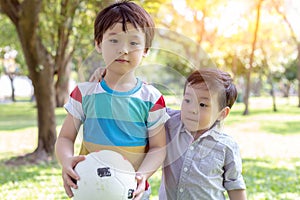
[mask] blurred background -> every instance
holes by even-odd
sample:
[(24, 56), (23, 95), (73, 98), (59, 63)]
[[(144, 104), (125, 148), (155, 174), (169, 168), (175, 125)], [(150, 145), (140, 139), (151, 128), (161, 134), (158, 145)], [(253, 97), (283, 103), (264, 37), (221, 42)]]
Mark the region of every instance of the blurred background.
[[(145, 70), (144, 74), (159, 77), (160, 84), (164, 84), (176, 91), (182, 86), (177, 84), (177, 78), (171, 78), (175, 74), (185, 76), (195, 68), (208, 65), (208, 60), (212, 60), (215, 66), (231, 73), (246, 104), (250, 95), (258, 96), (265, 94), (289, 96), (294, 95), (298, 96), (299, 73), (300, 27), (298, 20), (300, 16), (300, 2), (296, 0), (257, 0), (253, 1), (241, 0), (205, 0), (201, 1), (185, 0), (159, 0), (149, 1), (134, 1), (143, 6), (153, 17), (156, 23), (156, 36), (150, 54), (144, 63), (160, 65), (159, 76), (157, 76), (156, 70)], [(52, 0), (38, 4), (25, 5), (25, 1), (8, 1), (2, 0), (0, 18), (0, 76), (0, 101), (10, 100), (14, 101), (19, 97), (25, 96), (33, 99), (34, 90), (43, 90), (39, 87), (54, 87), (55, 105), (61, 107), (68, 97), (69, 85), (74, 85), (74, 81), (87, 81), (91, 73), (98, 67), (103, 65), (98, 55), (94, 56), (93, 23), (96, 14), (99, 10), (113, 1), (82, 1)], [(45, 75), (37, 72), (43, 68), (52, 68), (45, 73), (51, 79), (52, 85), (31, 87), (40, 77)], [(21, 17), (16, 12), (16, 8), (26, 10), (26, 5), (36, 11), (34, 17), (26, 13)], [(38, 47), (31, 48), (28, 39)], [(29, 30), (24, 30), (33, 23)], [(168, 72), (174, 70), (173, 75)], [(30, 57), (33, 53), (35, 58)]]
[[(144, 80), (153, 84), (165, 95), (167, 106), (179, 109), (184, 79), (192, 70), (202, 67), (217, 67), (231, 74), (238, 88), (239, 96), (226, 125), (228, 131), (240, 142), (245, 170), (244, 174), (248, 188), (249, 199), (300, 199), (300, 172), (299, 148), (300, 134), (299, 130), (300, 110), (300, 0), (135, 0), (151, 14), (156, 24), (156, 35), (149, 53), (136, 73)], [(95, 50), (94, 43), (93, 23), (97, 12), (114, 1), (98, 0), (0, 0), (0, 172), (0, 198), (5, 199), (64, 199), (60, 175), (60, 168), (55, 161), (54, 144), (65, 114), (62, 107), (68, 98), (70, 92), (78, 82), (87, 81), (97, 67), (105, 67), (102, 58)], [(153, 180), (153, 198), (157, 198), (157, 193), (160, 177), (156, 176)], [(40, 186), (41, 182), (49, 187), (46, 191)], [(29, 195), (20, 197), (19, 192)], [(39, 178), (45, 182), (37, 181), (33, 177)], [(35, 165), (25, 167), (27, 163)], [(53, 191), (60, 191), (56, 196)], [(32, 192), (40, 195), (31, 196)]]

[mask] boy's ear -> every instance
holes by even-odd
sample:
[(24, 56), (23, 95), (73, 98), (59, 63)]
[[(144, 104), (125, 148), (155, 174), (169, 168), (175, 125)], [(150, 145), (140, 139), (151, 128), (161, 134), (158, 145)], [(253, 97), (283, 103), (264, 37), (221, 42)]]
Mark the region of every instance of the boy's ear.
[(223, 108), (219, 116), (218, 120), (222, 121), (223, 120), (228, 116), (230, 112), (230, 108), (227, 106), (224, 108)]
[(95, 47), (98, 53), (102, 53), (101, 45), (102, 44), (96, 41), (95, 42)]
[(149, 54), (150, 49), (149, 51), (149, 49), (145, 49), (143, 55), (143, 57), (147, 57)]

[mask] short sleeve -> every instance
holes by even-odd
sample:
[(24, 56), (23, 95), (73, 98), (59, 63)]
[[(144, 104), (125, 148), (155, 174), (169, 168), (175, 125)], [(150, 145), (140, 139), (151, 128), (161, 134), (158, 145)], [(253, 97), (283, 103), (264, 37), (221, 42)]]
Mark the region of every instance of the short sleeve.
[(242, 174), (242, 162), (239, 150), (237, 143), (233, 143), (233, 146), (226, 152), (226, 156), (224, 170), (225, 170), (224, 175), (224, 186), (227, 191), (229, 190), (242, 189), (246, 189), (246, 187)]
[(71, 93), (67, 102), (64, 106), (64, 107), (67, 111), (69, 113), (76, 118), (82, 121), (86, 120), (85, 119), (85, 117), (82, 106), (82, 94), (78, 86), (76, 86), (74, 90)]
[(162, 124), (163, 124), (170, 118), (166, 111), (166, 108), (164, 99), (162, 95), (160, 95), (160, 96), (154, 103), (150, 111), (149, 112), (147, 123), (148, 123), (147, 126), (149, 130), (152, 130), (156, 128)]

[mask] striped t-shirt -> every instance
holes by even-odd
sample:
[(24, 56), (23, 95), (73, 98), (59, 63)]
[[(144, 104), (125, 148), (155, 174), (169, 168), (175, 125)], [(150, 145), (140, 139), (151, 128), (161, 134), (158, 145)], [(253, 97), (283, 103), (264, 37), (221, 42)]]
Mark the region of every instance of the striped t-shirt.
[(169, 117), (166, 112), (165, 103), (162, 95), (156, 88), (137, 79), (138, 81), (135, 88), (126, 92), (121, 92), (115, 91), (108, 87), (105, 81), (98, 83), (87, 82), (79, 84), (72, 92), (68, 101), (65, 105), (66, 110), (74, 117), (81, 120), (83, 124), (83, 141), (80, 154), (86, 154), (104, 149), (113, 150), (120, 153), (128, 159), (133, 165), (136, 170), (137, 170), (144, 158), (148, 145), (148, 130), (153, 129), (166, 122)]

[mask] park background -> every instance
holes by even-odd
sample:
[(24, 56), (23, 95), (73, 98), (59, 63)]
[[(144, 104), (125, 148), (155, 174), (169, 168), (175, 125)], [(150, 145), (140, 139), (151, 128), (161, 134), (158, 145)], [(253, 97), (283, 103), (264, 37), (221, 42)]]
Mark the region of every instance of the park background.
[[(166, 98), (167, 106), (179, 109), (184, 78), (193, 69), (203, 66), (214, 66), (231, 73), (239, 89), (239, 97), (224, 125), (227, 133), (233, 136), (240, 145), (243, 161), (243, 173), (247, 186), (248, 199), (258, 200), (277, 199), (300, 199), (300, 162), (299, 153), (300, 131), (300, 100), (299, 95), (300, 63), (300, 0), (209, 0), (205, 1), (179, 0), (159, 0), (149, 1), (137, 1), (153, 16), (156, 23), (156, 36), (150, 53), (138, 71), (139, 76), (158, 87)], [(59, 164), (55, 161), (53, 151), (54, 143), (66, 113), (62, 107), (71, 89), (77, 82), (86, 81), (92, 72), (103, 63), (100, 56), (95, 52), (93, 44), (93, 21), (97, 12), (113, 1), (84, 0), (0, 0), (0, 158), (0, 199), (67, 199), (63, 190)], [(160, 170), (150, 179), (153, 190), (152, 198), (156, 200), (160, 178)]]

